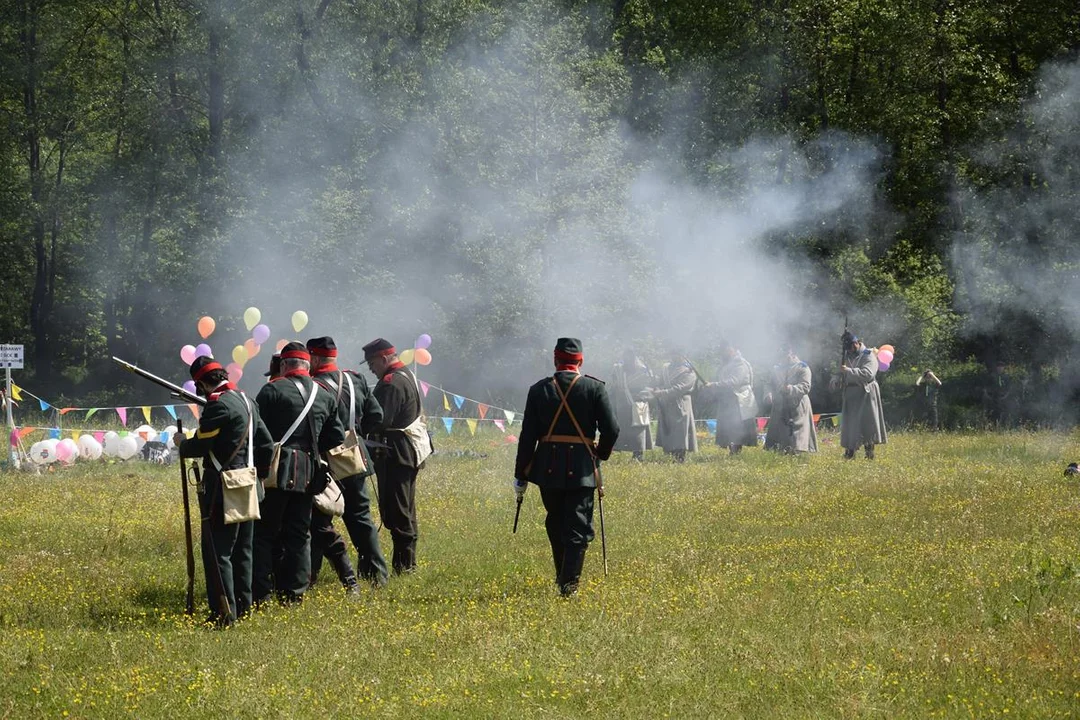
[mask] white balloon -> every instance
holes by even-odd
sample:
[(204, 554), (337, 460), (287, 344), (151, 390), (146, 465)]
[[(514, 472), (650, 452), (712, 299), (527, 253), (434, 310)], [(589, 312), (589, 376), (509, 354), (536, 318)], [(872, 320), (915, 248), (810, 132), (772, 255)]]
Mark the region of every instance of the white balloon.
[(58, 456), (63, 456), (67, 459), (63, 460), (65, 464), (73, 464), (78, 458), (80, 453), (79, 448), (75, 441), (71, 438), (64, 438), (59, 443), (57, 447)]
[(102, 456), (103, 452), (102, 445), (92, 435), (84, 434), (78, 438), (79, 453), (80, 457), (85, 460), (97, 460)]
[(119, 435), (114, 431), (107, 431), (104, 437), (103, 453), (108, 457), (114, 457), (118, 456), (119, 441), (120, 439)]
[(58, 441), (54, 440), (42, 440), (33, 444), (30, 449), (30, 459), (37, 465), (43, 466), (51, 463), (57, 461), (56, 448)]
[(159, 433), (152, 426), (145, 424), (138, 427), (134, 432), (137, 444), (137, 449), (140, 453), (147, 441), (157, 441)]
[(135, 436), (129, 434), (126, 436), (119, 438), (117, 449), (117, 456), (122, 460), (127, 460), (136, 455), (138, 451), (138, 444)]

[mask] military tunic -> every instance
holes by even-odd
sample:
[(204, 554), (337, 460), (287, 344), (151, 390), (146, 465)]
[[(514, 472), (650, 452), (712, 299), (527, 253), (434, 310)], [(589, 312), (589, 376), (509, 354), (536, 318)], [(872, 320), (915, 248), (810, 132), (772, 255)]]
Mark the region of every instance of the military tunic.
[[(538, 485), (547, 514), (545, 523), (559, 585), (575, 580), (580, 574), (586, 548), (595, 536), (592, 525), (595, 489), (600, 481), (598, 462), (609, 458), (619, 435), (619, 425), (603, 382), (586, 375), (564, 370), (538, 382), (530, 388), (523, 417), (515, 466), (515, 477)], [(590, 445), (583, 444), (570, 415), (564, 410), (552, 426), (561, 405), (560, 395), (554, 383), (565, 393), (576, 377), (580, 377), (567, 396), (567, 404)]]
[[(368, 470), (363, 473), (346, 478), (338, 479), (345, 502), (345, 511), (342, 518), (352, 542), (358, 553), (357, 571), (362, 578), (376, 585), (386, 584), (388, 573), (387, 565), (380, 546), (377, 527), (372, 517), (366, 478), (374, 474), (374, 464), (366, 445), (360, 444)], [(362, 438), (382, 424), (383, 410), (364, 377), (352, 371), (340, 371), (334, 366), (325, 365), (315, 374), (316, 381), (323, 385), (338, 398), (338, 416), (346, 431), (353, 429)], [(350, 401), (354, 408), (356, 426), (349, 429)], [(354, 392), (353, 398), (349, 396), (349, 383), (343, 378), (343, 373), (348, 373)]]
[(658, 423), (656, 443), (668, 453), (696, 452), (697, 448), (697, 441), (693, 405), (691, 395), (698, 378), (689, 363), (683, 362), (665, 365), (662, 374), (660, 387), (656, 388), (653, 393), (658, 407)]
[(775, 367), (771, 389), (773, 402), (766, 438), (766, 448), (786, 452), (817, 452), (817, 441), (810, 396), (812, 385), (812, 371), (805, 362), (800, 361), (785, 367)]
[(422, 405), (416, 380), (404, 364), (399, 361), (391, 365), (374, 387), (374, 396), (384, 412), (381, 421), (373, 423), (375, 436), (388, 447), (377, 450), (375, 464), (379, 493), (379, 507), (383, 522), (390, 532), (393, 541), (392, 566), (395, 573), (411, 572), (415, 569), (418, 526), (415, 497), (415, 484), (419, 470), (417, 453), (403, 431), (422, 414)]
[(614, 449), (618, 451), (628, 451), (638, 455), (653, 448), (653, 443), (648, 402), (648, 389), (653, 383), (653, 375), (645, 365), (639, 361), (632, 367), (626, 367), (624, 363), (616, 364), (612, 384), (614, 392), (613, 397), (617, 421), (620, 428), (619, 436)]
[[(267, 600), (275, 590), (282, 600), (299, 600), (308, 587), (311, 565), (310, 553), (312, 496), (325, 488), (325, 478), (320, 470), (318, 456), (344, 442), (344, 428), (338, 417), (334, 396), (313, 381), (306, 370), (293, 370), (263, 387), (257, 398), (262, 418), (276, 443), (303, 411), (310, 392), (317, 392), (316, 399), (308, 415), (284, 445), (277, 481), (282, 487), (268, 488), (260, 510), (262, 517), (256, 525), (253, 591), (256, 603)], [(302, 395), (297, 383), (304, 389)]]
[(849, 353), (845, 355), (846, 370), (842, 374), (843, 392), (841, 427), (841, 446), (852, 452), (861, 446), (883, 444), (888, 440), (881, 400), (880, 389), (876, 378), (878, 363), (876, 355), (867, 347), (853, 355)]
[[(209, 604), (212, 614), (217, 621), (226, 624), (248, 612), (252, 604), (252, 553), (254, 521), (225, 525), (224, 521), (221, 476), (210, 457), (212, 453), (224, 470), (246, 467), (249, 412), (245, 399), (231, 383), (225, 383), (210, 395), (201, 415), (197, 431), (192, 438), (177, 441), (177, 450), (181, 458), (203, 457), (202, 485), (198, 497), (202, 521), (200, 543)], [(251, 405), (251, 420), (254, 432), (254, 462), (264, 476), (272, 453), (272, 440), (260, 417), (257, 402), (247, 398)], [(222, 607), (221, 596), (226, 598), (229, 607)]]

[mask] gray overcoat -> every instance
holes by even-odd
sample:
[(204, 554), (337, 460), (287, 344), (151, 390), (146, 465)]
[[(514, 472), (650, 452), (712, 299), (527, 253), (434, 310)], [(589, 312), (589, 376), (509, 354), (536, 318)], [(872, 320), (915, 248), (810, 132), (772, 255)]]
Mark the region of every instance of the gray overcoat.
[(647, 390), (654, 381), (653, 375), (639, 359), (634, 367), (627, 368), (624, 363), (617, 363), (614, 368), (611, 394), (620, 430), (614, 450), (639, 453), (653, 448)]
[(779, 367), (772, 377), (772, 389), (773, 405), (768, 426), (766, 441), (766, 448), (787, 452), (817, 452), (817, 440), (810, 397), (812, 382), (812, 371), (805, 362), (800, 361), (790, 365), (786, 370)]
[(654, 391), (658, 409), (658, 426), (656, 443), (667, 452), (671, 452), (684, 450), (693, 452), (697, 450), (697, 443), (691, 394), (696, 382), (696, 374), (686, 361), (675, 364), (666, 364), (661, 374), (661, 384)]
[(864, 349), (854, 355), (848, 354), (845, 359), (846, 369), (843, 373), (843, 395), (841, 425), (841, 445), (847, 450), (854, 450), (868, 443), (881, 444), (887, 442), (887, 433), (883, 412), (879, 385), (875, 378), (879, 367), (876, 355), (869, 349)]

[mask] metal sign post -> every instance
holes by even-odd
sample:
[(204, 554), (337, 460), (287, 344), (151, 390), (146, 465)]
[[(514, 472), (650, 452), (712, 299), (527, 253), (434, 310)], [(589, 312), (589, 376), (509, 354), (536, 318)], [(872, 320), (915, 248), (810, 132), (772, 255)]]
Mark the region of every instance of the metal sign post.
[(12, 408), (12, 388), (11, 369), (24, 369), (24, 345), (0, 345), (0, 367), (5, 368), (5, 396), (6, 420), (9, 442), (9, 461), (15, 469), (19, 469), (19, 461), (15, 446), (10, 440), (14, 432), (14, 424)]

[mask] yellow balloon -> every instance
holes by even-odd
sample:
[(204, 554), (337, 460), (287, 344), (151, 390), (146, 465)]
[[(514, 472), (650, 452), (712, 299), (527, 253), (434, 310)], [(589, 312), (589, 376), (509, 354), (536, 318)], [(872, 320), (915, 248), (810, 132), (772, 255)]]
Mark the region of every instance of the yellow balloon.
[(245, 365), (248, 359), (248, 354), (243, 345), (236, 345), (232, 352), (232, 357), (235, 362), (242, 367)]
[(255, 307), (248, 307), (245, 311), (243, 316), (246, 328), (250, 331), (260, 322), (261, 317), (261, 313), (259, 309)]
[(298, 310), (299, 311), (294, 312), (291, 319), (292, 325), (295, 332), (299, 332), (308, 324), (308, 317), (306, 312)]
[(414, 349), (406, 349), (399, 354), (399, 360), (405, 364), (409, 364), (413, 362), (414, 356)]

